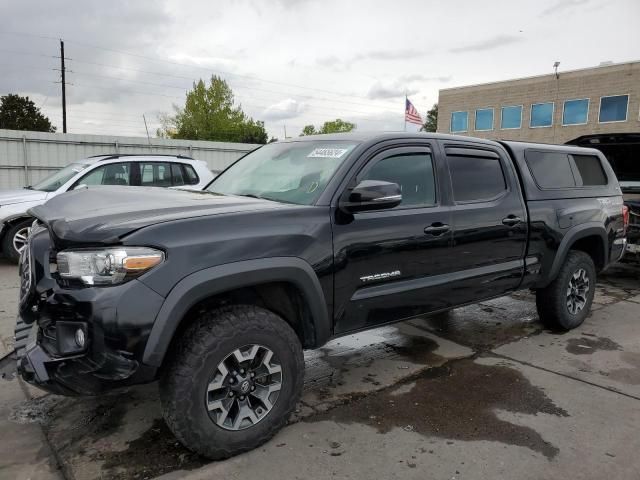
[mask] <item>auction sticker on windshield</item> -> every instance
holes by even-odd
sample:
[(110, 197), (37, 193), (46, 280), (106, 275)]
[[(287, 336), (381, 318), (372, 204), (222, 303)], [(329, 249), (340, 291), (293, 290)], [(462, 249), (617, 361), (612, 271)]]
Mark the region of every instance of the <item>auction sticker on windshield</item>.
[(307, 158), (340, 158), (350, 150), (346, 148), (316, 148), (307, 155)]

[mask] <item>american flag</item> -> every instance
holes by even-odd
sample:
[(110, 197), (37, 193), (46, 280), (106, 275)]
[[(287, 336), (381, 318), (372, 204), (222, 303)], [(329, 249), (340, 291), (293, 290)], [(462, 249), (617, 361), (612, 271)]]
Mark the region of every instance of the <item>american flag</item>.
[(423, 123), (421, 116), (411, 102), (410, 102), (407, 97), (406, 101), (405, 116), (405, 121), (411, 123), (422, 125)]

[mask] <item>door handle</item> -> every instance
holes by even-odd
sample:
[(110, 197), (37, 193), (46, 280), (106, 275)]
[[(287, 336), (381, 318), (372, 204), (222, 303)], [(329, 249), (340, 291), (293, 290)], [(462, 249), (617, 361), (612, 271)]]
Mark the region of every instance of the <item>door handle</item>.
[(449, 225), (440, 223), (439, 222), (431, 225), (432, 226), (427, 227), (424, 229), (424, 233), (436, 236), (448, 232), (450, 228)]
[(522, 220), (521, 218), (514, 215), (510, 215), (505, 218), (502, 221), (503, 224), (509, 226), (513, 226), (519, 224)]

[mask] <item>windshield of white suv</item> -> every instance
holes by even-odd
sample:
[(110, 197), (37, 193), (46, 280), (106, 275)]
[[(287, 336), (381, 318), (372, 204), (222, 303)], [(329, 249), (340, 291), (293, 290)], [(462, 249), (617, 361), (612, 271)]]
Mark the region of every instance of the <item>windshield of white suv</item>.
[(345, 160), (357, 144), (348, 142), (323, 141), (311, 142), (296, 142), (268, 144), (245, 156), (213, 180), (206, 190), (214, 193), (246, 196), (302, 205), (310, 205), (315, 202), (340, 164)]
[(30, 188), (37, 190), (48, 192), (53, 192), (59, 188), (80, 172), (87, 168), (91, 164), (72, 163), (44, 179)]

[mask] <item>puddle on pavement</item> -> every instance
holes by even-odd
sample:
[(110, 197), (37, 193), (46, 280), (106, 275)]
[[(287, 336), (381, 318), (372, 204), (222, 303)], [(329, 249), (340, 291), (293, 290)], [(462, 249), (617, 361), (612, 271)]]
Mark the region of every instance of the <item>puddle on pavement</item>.
[(597, 337), (585, 336), (584, 334), (578, 338), (572, 338), (567, 340), (566, 351), (575, 355), (590, 355), (598, 351), (613, 351), (622, 349), (620, 345), (608, 338), (604, 337)]
[(136, 478), (144, 479), (153, 478), (178, 469), (189, 470), (200, 467), (210, 462), (210, 461), (191, 452), (182, 446), (176, 439), (162, 419), (156, 419), (151, 427), (138, 438), (127, 443), (127, 448), (122, 451), (99, 451), (91, 454), (91, 459), (102, 462), (102, 474), (100, 478), (106, 480), (122, 480)]
[(506, 298), (504, 306), (479, 304), (454, 310), (449, 313), (410, 321), (411, 325), (425, 330), (452, 341), (472, 348), (477, 351), (486, 351), (522, 338), (538, 334), (544, 330), (535, 313), (535, 307), (522, 301), (514, 300), (512, 307)]
[[(305, 377), (305, 390), (317, 390), (320, 398), (324, 396), (328, 398), (332, 394), (324, 388), (343, 384), (343, 374), (358, 368), (370, 368), (376, 360), (385, 359), (402, 359), (414, 364), (427, 365), (441, 362), (443, 358), (433, 353), (438, 347), (437, 342), (428, 337), (421, 335), (412, 335), (402, 331), (408, 328), (418, 332), (410, 323), (389, 326), (336, 339), (317, 351), (307, 351), (305, 357), (306, 368)], [(362, 377), (364, 382), (376, 384), (375, 374)]]
[(598, 279), (598, 283), (602, 283), (609, 284), (627, 291), (632, 294), (636, 294), (640, 289), (640, 264), (636, 263), (634, 264), (628, 263), (630, 264), (617, 263), (608, 268), (607, 270), (599, 274)]
[(502, 410), (514, 413), (534, 415), (541, 413), (563, 417), (569, 416), (567, 412), (553, 403), (540, 388), (534, 386), (517, 370), (502, 365), (490, 366), (475, 363), (469, 358), (439, 368), (428, 370), (417, 378), (412, 379), (416, 384), (408, 391), (388, 389), (374, 393), (302, 421), (313, 422), (329, 420), (347, 424), (359, 423), (371, 426), (384, 434), (397, 427), (429, 436), (439, 437), (450, 441), (494, 441), (528, 448), (551, 459), (559, 453), (559, 449), (545, 440), (532, 428), (511, 423), (499, 418), (496, 411)]

